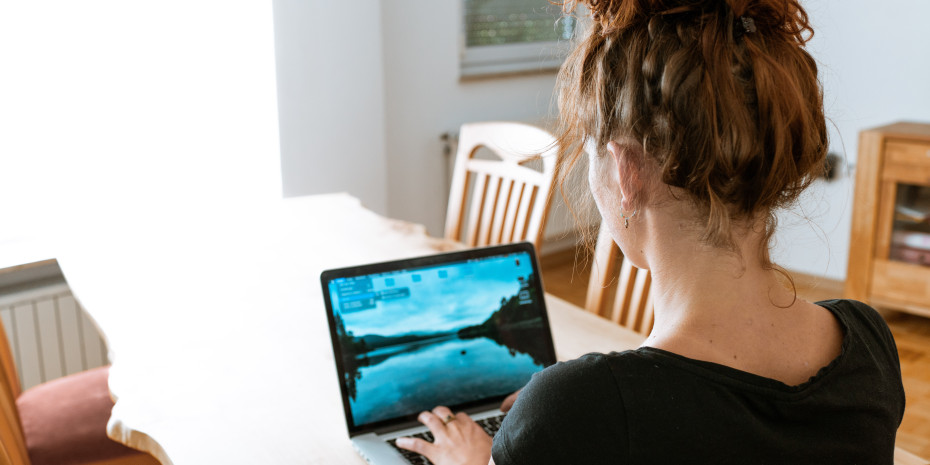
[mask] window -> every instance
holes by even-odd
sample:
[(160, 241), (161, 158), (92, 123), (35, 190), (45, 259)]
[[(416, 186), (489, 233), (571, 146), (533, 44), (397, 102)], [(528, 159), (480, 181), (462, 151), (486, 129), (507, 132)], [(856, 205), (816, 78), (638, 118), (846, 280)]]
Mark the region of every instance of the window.
[(545, 0), (463, 0), (464, 39), (461, 60), (461, 73), (463, 77), (506, 73), (557, 69), (561, 64), (569, 46), (568, 42), (573, 36), (576, 22), (574, 17), (562, 15), (560, 5), (554, 5)]

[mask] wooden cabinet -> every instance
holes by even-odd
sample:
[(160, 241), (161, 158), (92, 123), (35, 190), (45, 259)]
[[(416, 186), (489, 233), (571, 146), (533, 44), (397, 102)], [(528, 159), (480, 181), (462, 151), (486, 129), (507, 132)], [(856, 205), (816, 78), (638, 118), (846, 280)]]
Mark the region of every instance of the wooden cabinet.
[(845, 288), (845, 297), (864, 301), (874, 306), (897, 309), (930, 317), (930, 124), (908, 123), (897, 123), (864, 131), (860, 133), (849, 258)]

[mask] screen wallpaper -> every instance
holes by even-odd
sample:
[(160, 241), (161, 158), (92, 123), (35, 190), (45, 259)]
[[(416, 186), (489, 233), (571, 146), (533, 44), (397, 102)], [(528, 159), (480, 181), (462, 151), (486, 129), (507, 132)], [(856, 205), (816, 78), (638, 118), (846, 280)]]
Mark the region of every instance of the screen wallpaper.
[(342, 349), (343, 382), (348, 393), (353, 420), (356, 426), (417, 413), (441, 405), (453, 405), (511, 393), (524, 385), (532, 374), (545, 367), (548, 347), (539, 300), (543, 296), (531, 283), (535, 282), (530, 257), (526, 252), (423, 268), (332, 280), (328, 286), (334, 313), (336, 338)]

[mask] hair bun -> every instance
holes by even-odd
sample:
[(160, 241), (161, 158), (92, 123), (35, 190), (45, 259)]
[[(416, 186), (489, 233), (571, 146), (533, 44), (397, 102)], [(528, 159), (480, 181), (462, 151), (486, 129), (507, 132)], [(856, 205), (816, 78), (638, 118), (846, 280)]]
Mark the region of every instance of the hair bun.
[(647, 4), (656, 3), (649, 0), (580, 0), (578, 1), (568, 1), (564, 4), (570, 9), (574, 9), (576, 3), (580, 3), (586, 6), (590, 13), (595, 23), (603, 30), (609, 31), (625, 28), (639, 19), (650, 16), (646, 10)]
[(587, 7), (596, 25), (605, 33), (624, 29), (635, 23), (647, 20), (655, 16), (667, 16), (685, 13), (694, 13), (698, 15), (728, 13), (741, 21), (744, 17), (751, 20), (754, 27), (765, 28), (785, 33), (801, 44), (805, 43), (814, 35), (806, 14), (798, 0), (567, 0), (562, 4), (567, 13), (571, 11), (580, 3)]

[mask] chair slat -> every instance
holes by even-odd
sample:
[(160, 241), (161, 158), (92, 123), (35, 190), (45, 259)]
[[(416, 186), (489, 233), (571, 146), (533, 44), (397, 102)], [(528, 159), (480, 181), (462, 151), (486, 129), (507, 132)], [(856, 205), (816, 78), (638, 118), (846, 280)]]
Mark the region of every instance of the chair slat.
[[(537, 241), (539, 232), (542, 230), (542, 224), (546, 221), (546, 216), (545, 212), (539, 215), (532, 215), (528, 217), (528, 221), (522, 231), (522, 240), (533, 242)], [(548, 198), (542, 195), (542, 189), (534, 185), (530, 203), (531, 201), (530, 208), (538, 202), (544, 204), (549, 202)]]
[(651, 290), (651, 272), (649, 275), (650, 279), (648, 296), (643, 309), (642, 308), (643, 317), (639, 332), (645, 336), (648, 336), (651, 332), (654, 325), (655, 314), (654, 313), (654, 294)]
[(649, 295), (650, 276), (647, 270), (636, 269), (636, 277), (633, 285), (627, 318), (628, 318), (626, 327), (641, 333), (644, 323), (644, 314)]
[(629, 307), (634, 287), (630, 284), (635, 278), (635, 269), (629, 260), (623, 259), (621, 265), (621, 269), (618, 281), (618, 285), (611, 314), (611, 320), (623, 326), (627, 326), (627, 316), (629, 312)]
[(585, 309), (602, 317), (608, 317), (606, 302), (606, 294), (611, 285), (618, 261), (619, 249), (605, 227), (599, 233), (595, 250), (586, 298)]
[(527, 232), (529, 225), (529, 216), (535, 201), (535, 194), (536, 190), (535, 186), (527, 185), (523, 192), (520, 204), (520, 210), (517, 221), (514, 228), (514, 241), (530, 240), (527, 237)]
[[(650, 271), (636, 268), (631, 262), (621, 255), (606, 226), (602, 223), (598, 238), (586, 299), (585, 310), (595, 313), (641, 334), (648, 336), (654, 324), (654, 298), (651, 289), (651, 276)], [(606, 302), (610, 289), (616, 288), (613, 301), (609, 303), (609, 310)], [(615, 287), (612, 282), (618, 264), (620, 268)]]
[(502, 179), (498, 193), (498, 197), (494, 213), (494, 219), (491, 228), (491, 236), (489, 242), (491, 244), (500, 244), (504, 242), (503, 237), (505, 221), (506, 221), (510, 204), (510, 198), (512, 194), (515, 181), (508, 179)]
[(486, 246), (491, 244), (492, 227), (496, 210), (495, 207), (498, 201), (501, 183), (501, 179), (496, 176), (490, 176), (487, 183), (486, 191), (483, 208), (479, 224), (479, 238), (477, 244), (479, 246)]
[[(16, 408), (15, 400), (10, 396), (8, 392), (5, 392), (0, 395), (0, 441), (4, 444), (5, 452), (9, 459), (8, 463), (15, 464), (28, 464), (28, 453), (26, 449), (25, 443)], [(6, 386), (2, 390), (7, 391)]]
[(519, 209), (523, 191), (527, 188), (526, 184), (514, 182), (514, 185), (512, 189), (507, 210), (508, 212), (504, 222), (504, 228), (501, 241), (507, 243), (514, 242), (514, 237), (515, 225), (519, 217)]
[(467, 199), (467, 193), (475, 175), (466, 172), (458, 182), (459, 189), (457, 190), (453, 187), (450, 198), (447, 214), (444, 237), (451, 240), (459, 242), (463, 242), (463, 224), (465, 220), (465, 215)]
[(16, 374), (16, 367), (11, 355), (9, 343), (6, 337), (6, 330), (0, 322), (0, 353), (4, 354), (0, 358), (0, 362), (4, 365), (0, 371), (0, 441), (4, 446), (3, 454), (10, 464), (30, 464), (25, 438), (23, 434), (21, 420), (16, 403), (16, 400), (20, 393), (19, 379)]
[(479, 240), (480, 223), (484, 204), (486, 200), (487, 180), (488, 176), (484, 175), (477, 175), (475, 181), (475, 185), (472, 193), (469, 217), (468, 229), (468, 233), (466, 237), (466, 245), (473, 247), (477, 245)]

